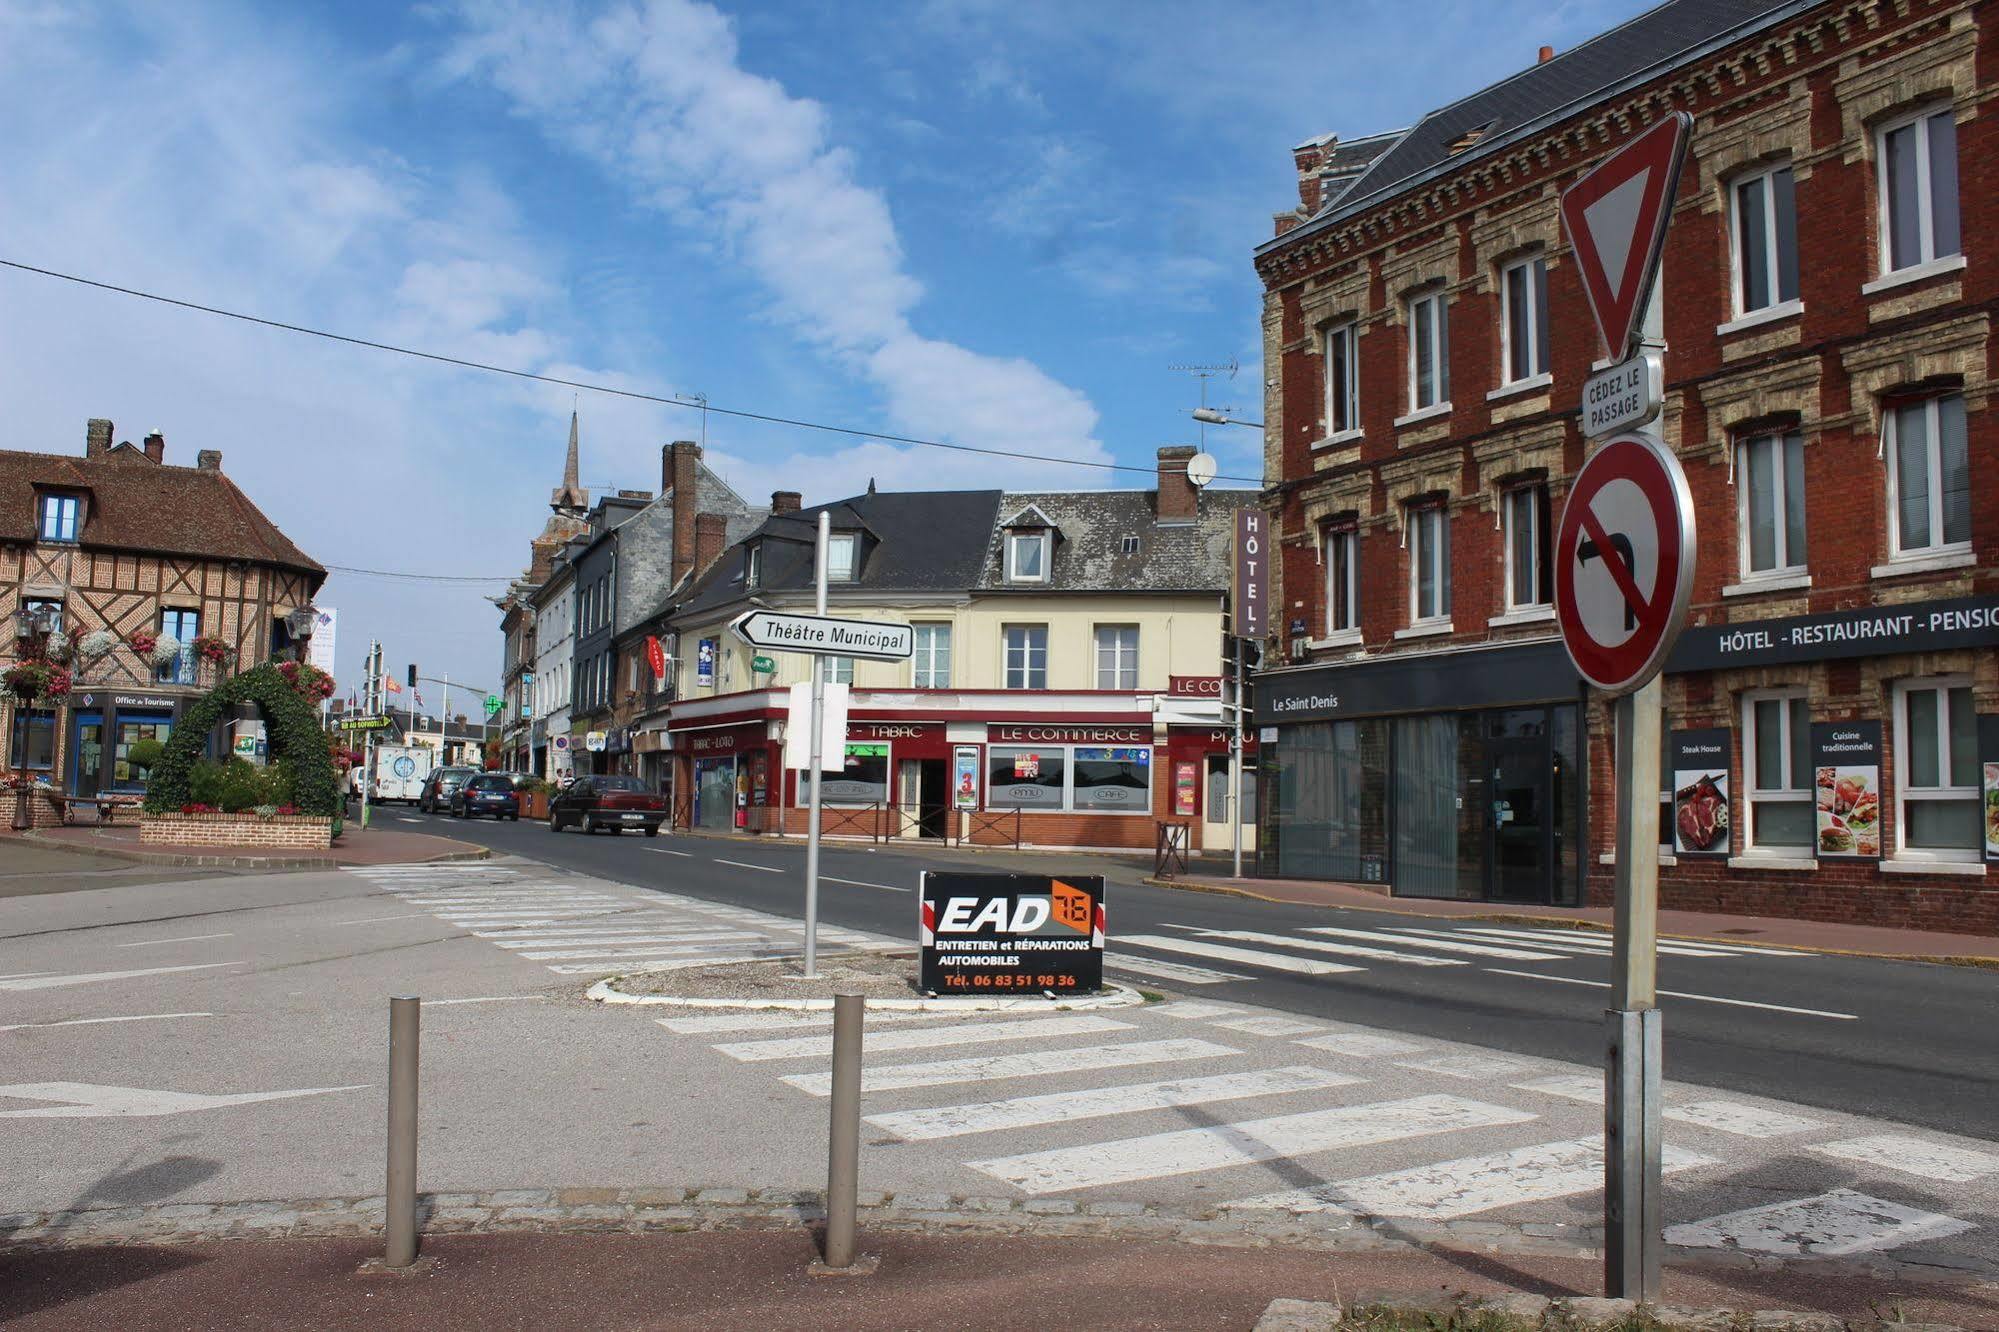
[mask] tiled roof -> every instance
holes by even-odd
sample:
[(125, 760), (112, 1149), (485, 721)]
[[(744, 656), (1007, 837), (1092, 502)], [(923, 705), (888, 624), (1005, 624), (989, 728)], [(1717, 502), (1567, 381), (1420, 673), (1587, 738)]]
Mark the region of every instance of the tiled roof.
[[(1235, 511), (1258, 503), (1258, 492), (1248, 489), (1208, 489), (1199, 493), (1197, 520), (1190, 522), (1155, 521), (1155, 492), (1135, 490), (1006, 493), (998, 507), (1007, 520), (1029, 509), (1038, 510), (1057, 531), (1048, 582), (1009, 585), (1004, 576), (1004, 529), (992, 530), (975, 587), (984, 591), (1017, 588), (1064, 591), (1223, 591), (1228, 587)], [(1129, 537), (1136, 537), (1135, 549), (1125, 549)]]
[(198, 557), (248, 560), (324, 576), (324, 568), (301, 551), (222, 471), (155, 463), (138, 451), (122, 448), (98, 459), (0, 449), (0, 541), (32, 542), (37, 534), (36, 488), (88, 491), (89, 501), (79, 544), (86, 548), (109, 548)]

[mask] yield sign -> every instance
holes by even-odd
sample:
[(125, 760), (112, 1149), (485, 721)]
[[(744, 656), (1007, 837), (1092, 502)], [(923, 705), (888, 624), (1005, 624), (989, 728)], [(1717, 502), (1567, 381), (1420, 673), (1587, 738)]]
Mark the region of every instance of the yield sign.
[(1560, 207), (1564, 228), (1573, 247), (1586, 293), (1611, 360), (1621, 360), (1629, 350), (1650, 294), (1693, 121), (1688, 113), (1674, 111), (1601, 163), (1563, 194)]
[(1695, 521), (1690, 491), (1678, 461), (1659, 439), (1641, 434), (1613, 436), (1583, 465), (1564, 505), (1554, 550), (1555, 606), (1563, 641), (1581, 677), (1610, 693), (1625, 693), (1644, 684), (1659, 670), (1685, 618), (1695, 567)]

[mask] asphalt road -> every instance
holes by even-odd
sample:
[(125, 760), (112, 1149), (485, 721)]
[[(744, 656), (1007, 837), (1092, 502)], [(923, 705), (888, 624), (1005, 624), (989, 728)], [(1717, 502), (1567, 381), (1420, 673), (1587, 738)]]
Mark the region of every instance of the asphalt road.
[[(1139, 882), (1148, 865), (1117, 857), (950, 851), (828, 843), (822, 851), (822, 922), (914, 939), (918, 875), (927, 869), (1065, 870), (1106, 876), (1110, 951), (1242, 977), (1199, 986), (1198, 998), (1235, 1002), (1571, 1062), (1600, 1061), (1609, 964), (1604, 954), (1487, 932), (1515, 927), (1375, 911), (1316, 908), (1149, 887)], [(1659, 958), (1668, 1076), (1674, 1080), (1999, 1140), (1999, 972), (1946, 965), (1762, 951), (1747, 937), (1741, 951), (1704, 957), (1670, 953)], [(544, 824), (460, 821), (393, 808), (377, 812), (396, 826), (446, 834), (611, 880), (802, 919), (803, 842), (684, 836), (552, 834)], [(1318, 952), (1329, 945), (1403, 953), (1389, 937), (1412, 929), (1431, 942), (1543, 954), (1526, 959), (1437, 951), (1462, 965), (1408, 965), (1389, 958)], [(1120, 943), (1137, 937), (1193, 941), (1181, 946), (1312, 957), (1359, 967), (1331, 974), (1294, 974), (1253, 963)], [(1306, 931), (1327, 927), (1368, 935), (1316, 936)], [(1163, 978), (1160, 987), (1194, 993)]]

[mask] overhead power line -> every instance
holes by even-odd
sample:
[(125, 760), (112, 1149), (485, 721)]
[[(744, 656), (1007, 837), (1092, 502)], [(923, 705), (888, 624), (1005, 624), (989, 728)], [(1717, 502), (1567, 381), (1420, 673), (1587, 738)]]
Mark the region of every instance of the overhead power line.
[(328, 571), (354, 575), (417, 581), (465, 584), (507, 582), (520, 575), (481, 576), (428, 574), (408, 572), (367, 569), (334, 564), (323, 565)]
[[(969, 454), (1103, 470), (1153, 474), (1153, 467), (1059, 457), (1028, 452), (966, 445), (722, 407), (703, 400), (657, 395), (586, 381), (574, 380), (356, 337), (172, 297), (0, 257), (0, 266), (148, 301), (274, 329), (428, 361), (562, 387), (772, 424), (904, 445), (934, 448)], [(1264, 484), (1261, 477), (1219, 475), (1215, 479)]]

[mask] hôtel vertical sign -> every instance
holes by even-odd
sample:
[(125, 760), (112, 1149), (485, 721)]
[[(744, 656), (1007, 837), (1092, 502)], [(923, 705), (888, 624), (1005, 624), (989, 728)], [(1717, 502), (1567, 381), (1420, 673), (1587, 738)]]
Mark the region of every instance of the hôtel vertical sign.
[(1260, 507), (1251, 506), (1237, 510), (1234, 549), (1234, 570), (1231, 633), (1240, 638), (1259, 640), (1263, 637), (1266, 612), (1267, 571), (1266, 566), (1266, 515)]

